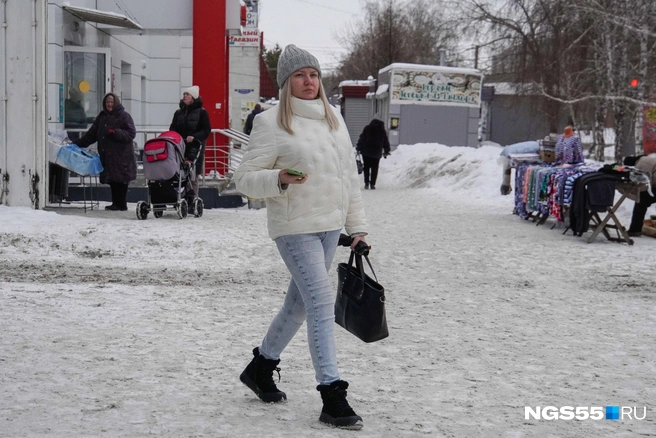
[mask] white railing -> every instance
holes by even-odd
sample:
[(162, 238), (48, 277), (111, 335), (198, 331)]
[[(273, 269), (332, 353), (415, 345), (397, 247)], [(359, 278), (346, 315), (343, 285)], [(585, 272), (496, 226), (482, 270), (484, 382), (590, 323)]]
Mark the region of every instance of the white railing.
[[(205, 174), (199, 180), (199, 185), (202, 186), (213, 181), (218, 182), (224, 182), (230, 179), (233, 173), (240, 164), (243, 153), (241, 148), (243, 144), (247, 143), (248, 136), (233, 130), (211, 129), (211, 141), (206, 142), (213, 144), (210, 146), (206, 146), (205, 158)], [(144, 146), (147, 140), (154, 138), (168, 130), (164, 129), (137, 129), (137, 134), (134, 141), (135, 149), (135, 153), (137, 157), (137, 179), (138, 183), (144, 181), (143, 172), (143, 164), (142, 159)], [(87, 129), (66, 129), (67, 133), (85, 133)], [(69, 182), (74, 185), (79, 183), (78, 179), (71, 177)], [(227, 168), (227, 171), (222, 173), (215, 170)], [(96, 148), (93, 145), (91, 149)]]

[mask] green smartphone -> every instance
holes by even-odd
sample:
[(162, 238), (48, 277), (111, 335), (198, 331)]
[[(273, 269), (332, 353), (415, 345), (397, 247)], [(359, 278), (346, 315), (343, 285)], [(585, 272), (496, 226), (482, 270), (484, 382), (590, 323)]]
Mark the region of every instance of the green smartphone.
[(302, 177), (306, 175), (302, 172), (291, 168), (289, 168), (286, 170), (289, 175), (300, 176)]

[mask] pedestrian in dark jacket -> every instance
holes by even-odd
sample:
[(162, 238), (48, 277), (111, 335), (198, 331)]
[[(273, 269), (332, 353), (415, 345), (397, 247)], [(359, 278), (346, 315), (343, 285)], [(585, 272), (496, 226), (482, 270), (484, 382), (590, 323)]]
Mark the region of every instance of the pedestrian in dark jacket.
[(118, 97), (113, 93), (108, 93), (103, 99), (102, 105), (103, 109), (95, 119), (87, 133), (75, 142), (79, 146), (85, 148), (94, 143), (98, 142), (98, 152), (104, 170), (100, 175), (100, 183), (109, 184), (111, 189), (112, 204), (104, 208), (108, 210), (124, 211), (128, 209), (126, 200), (129, 182), (136, 179), (136, 158), (134, 152), (133, 141), (136, 135), (136, 131), (132, 117), (121, 104)]
[(650, 185), (651, 191), (646, 187), (642, 189), (637, 197), (633, 193), (628, 196), (635, 200), (631, 222), (628, 232), (629, 236), (634, 237), (641, 237), (645, 217), (649, 207), (656, 202), (656, 154), (648, 154), (650, 155), (632, 156), (624, 158), (624, 164), (630, 166), (634, 166), (637, 170), (641, 171), (647, 175), (650, 181)]
[(251, 132), (253, 127), (253, 121), (256, 115), (257, 115), (263, 111), (261, 106), (260, 104), (256, 104), (254, 108), (251, 112), (247, 117), (244, 128), (244, 133), (248, 135), (250, 135)]
[(383, 123), (380, 119), (374, 118), (363, 130), (359, 138), (357, 145), (357, 149), (363, 157), (363, 171), (364, 175), (365, 189), (375, 189), (380, 159), (384, 156), (386, 158), (390, 153), (390, 146), (387, 134)]
[(204, 154), (206, 141), (211, 132), (211, 126), (208, 113), (203, 107), (202, 99), (199, 94), (199, 86), (193, 86), (183, 90), (183, 96), (179, 103), (179, 109), (175, 112), (169, 129), (176, 132), (181, 135), (185, 142), (185, 159), (191, 162), (195, 162), (195, 172), (192, 172), (191, 179), (192, 188), (196, 197), (199, 194), (197, 176), (203, 174), (204, 161)]

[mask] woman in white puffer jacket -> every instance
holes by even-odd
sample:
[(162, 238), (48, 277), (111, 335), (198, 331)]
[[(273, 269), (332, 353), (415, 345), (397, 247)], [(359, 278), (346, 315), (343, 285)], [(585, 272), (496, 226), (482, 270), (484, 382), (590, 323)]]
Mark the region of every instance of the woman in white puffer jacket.
[[(254, 357), (239, 378), (265, 402), (278, 402), (286, 399), (286, 394), (278, 389), (273, 380), (273, 371), (279, 370), (280, 355), (306, 319), (309, 347), (323, 403), (320, 421), (343, 428), (358, 429), (362, 428), (362, 419), (351, 409), (346, 400), (347, 382), (340, 379), (337, 366), (334, 333), (334, 308), (335, 294), (328, 275), (342, 228), (353, 238), (352, 249), (367, 233), (354, 152), (347, 129), (341, 115), (328, 104), (320, 79), (321, 71), (317, 58), (304, 50), (289, 44), (279, 58), (277, 79), (282, 92), (278, 106), (257, 115), (244, 157), (234, 176), (237, 189), (249, 197), (266, 198), (269, 235), (275, 242), (292, 276), (282, 309), (278, 312), (260, 346), (253, 350)], [(300, 170), (304, 175), (289, 174), (288, 169)]]

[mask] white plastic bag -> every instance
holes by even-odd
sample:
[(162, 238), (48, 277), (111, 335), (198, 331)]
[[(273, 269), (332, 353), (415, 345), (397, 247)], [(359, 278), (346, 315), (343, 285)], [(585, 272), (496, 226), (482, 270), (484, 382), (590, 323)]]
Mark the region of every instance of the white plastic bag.
[(59, 130), (52, 132), (48, 132), (48, 157), (50, 162), (56, 163), (59, 151), (63, 145), (70, 144), (71, 142), (68, 138), (67, 132), (64, 130)]

